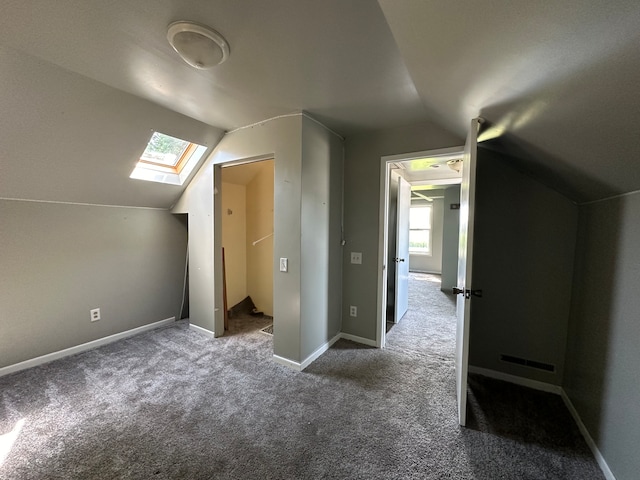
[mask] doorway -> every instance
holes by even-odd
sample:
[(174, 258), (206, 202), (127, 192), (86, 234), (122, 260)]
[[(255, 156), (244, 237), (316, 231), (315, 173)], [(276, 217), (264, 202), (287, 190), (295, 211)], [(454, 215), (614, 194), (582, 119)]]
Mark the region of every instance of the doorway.
[[(386, 329), (387, 334), (405, 318), (419, 316), (424, 321), (430, 321), (434, 318), (431, 314), (444, 315), (449, 314), (452, 329), (455, 325), (455, 307), (451, 293), (456, 282), (459, 218), (457, 206), (459, 202), (460, 189), (458, 184), (440, 185), (412, 185), (407, 182), (409, 203), (403, 207), (393, 200), (395, 188), (393, 178), (399, 174), (392, 168), (391, 175), (389, 225), (389, 264)], [(395, 288), (396, 280), (404, 275), (408, 278), (406, 299), (400, 298), (404, 305), (397, 309), (395, 303), (398, 299)], [(408, 235), (406, 243), (406, 262), (397, 263), (393, 260), (404, 255), (396, 244)], [(402, 217), (400, 208), (406, 209), (404, 216), (408, 218), (408, 224), (401, 226), (397, 221)], [(434, 328), (434, 338), (442, 337), (441, 328)], [(455, 328), (450, 331), (452, 343), (455, 338)], [(397, 183), (404, 183), (406, 179), (399, 177)], [(406, 232), (398, 232), (402, 227)], [(427, 327), (421, 326), (422, 331)], [(404, 271), (399, 267), (406, 267)]]
[[(223, 165), (221, 169), (220, 199), (221, 203), (221, 230), (223, 257), (225, 307), (228, 313), (227, 334), (247, 330), (246, 326), (250, 323), (256, 328), (272, 334), (273, 312), (273, 294), (274, 256), (273, 252), (274, 216), (274, 160), (270, 159), (236, 165)], [(233, 323), (244, 322), (242, 327)]]
[[(379, 274), (377, 347), (385, 347), (387, 331), (400, 322), (410, 306), (403, 308), (403, 304), (408, 301), (411, 278), (409, 271), (413, 269), (416, 273), (445, 274), (445, 280), (441, 282), (441, 289), (446, 291), (449, 286), (454, 286), (457, 267), (457, 255), (458, 239), (451, 236), (451, 232), (458, 232), (454, 212), (459, 202), (459, 186), (461, 179), (459, 166), (463, 153), (463, 146), (444, 149), (392, 156), (382, 157), (380, 240), (379, 260), (383, 267)], [(446, 229), (444, 223), (445, 202), (448, 210)], [(411, 210), (415, 210), (412, 229), (410, 224)]]

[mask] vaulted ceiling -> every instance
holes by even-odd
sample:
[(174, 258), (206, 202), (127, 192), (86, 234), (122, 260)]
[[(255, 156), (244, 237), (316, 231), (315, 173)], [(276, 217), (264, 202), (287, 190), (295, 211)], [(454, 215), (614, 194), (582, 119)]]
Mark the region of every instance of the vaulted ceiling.
[[(303, 109), (344, 136), (370, 130), (401, 126), (429, 120), (464, 138), (471, 118), (480, 115), (487, 119), (491, 147), (505, 149), (526, 169), (578, 202), (640, 189), (640, 145), (634, 127), (640, 120), (640, 4), (637, 0), (538, 2), (495, 0), (461, 2), (398, 0), (146, 0), (105, 2), (101, 0), (0, 0), (0, 197), (168, 207), (179, 196), (181, 189), (127, 179), (150, 131), (156, 129), (213, 146), (223, 131)], [(211, 70), (199, 71), (185, 65), (166, 42), (166, 25), (177, 20), (190, 20), (209, 25), (224, 35), (232, 48), (227, 62)]]

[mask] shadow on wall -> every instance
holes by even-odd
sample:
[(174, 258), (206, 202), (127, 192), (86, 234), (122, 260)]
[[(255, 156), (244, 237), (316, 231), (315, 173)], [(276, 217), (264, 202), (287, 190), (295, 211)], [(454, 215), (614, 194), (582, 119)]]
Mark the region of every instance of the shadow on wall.
[[(620, 198), (580, 207), (578, 238), (567, 351), (567, 369), (565, 377), (565, 389), (592, 437), (602, 451), (601, 439), (606, 428), (612, 429), (613, 424), (606, 424), (617, 416), (617, 420), (628, 424), (624, 417), (630, 413), (624, 409), (626, 401), (614, 394), (632, 388), (639, 388), (625, 383), (623, 372), (631, 367), (624, 364), (625, 351), (633, 350), (637, 352), (636, 342), (624, 337), (632, 332), (622, 332), (621, 324), (626, 322), (623, 305), (633, 303), (630, 298), (637, 298), (637, 280), (630, 285), (625, 282), (633, 272), (629, 270), (630, 250), (636, 250), (639, 237), (631, 238), (625, 231), (625, 220), (623, 210), (624, 199)], [(635, 252), (636, 264), (640, 256)], [(612, 337), (617, 330), (618, 338)], [(637, 444), (626, 448), (637, 448)], [(636, 428), (640, 422), (635, 420)], [(605, 459), (609, 460), (604, 450)]]
[[(508, 154), (511, 166), (576, 202), (582, 202), (614, 195), (616, 193), (610, 186), (595, 178), (581, 171), (577, 170), (560, 158), (551, 154), (544, 150), (513, 135), (505, 134), (498, 138), (480, 143), (482, 148), (500, 153)], [(589, 192), (591, 198), (587, 198), (582, 192)]]
[[(185, 269), (184, 273), (183, 294), (183, 298), (181, 310), (180, 314), (179, 319), (189, 319), (189, 283), (188, 260), (188, 252), (185, 252)], [(174, 214), (180, 221), (184, 226), (188, 236), (188, 226), (189, 222), (188, 218), (188, 214)], [(187, 247), (188, 250), (188, 244)]]

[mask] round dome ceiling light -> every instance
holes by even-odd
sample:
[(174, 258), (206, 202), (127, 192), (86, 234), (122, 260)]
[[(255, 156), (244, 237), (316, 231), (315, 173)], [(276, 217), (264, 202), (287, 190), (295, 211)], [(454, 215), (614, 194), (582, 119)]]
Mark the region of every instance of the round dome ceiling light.
[(198, 69), (208, 69), (224, 62), (228, 57), (230, 52), (228, 43), (219, 33), (209, 27), (188, 21), (180, 21), (169, 24), (167, 38), (170, 44), (186, 63)]

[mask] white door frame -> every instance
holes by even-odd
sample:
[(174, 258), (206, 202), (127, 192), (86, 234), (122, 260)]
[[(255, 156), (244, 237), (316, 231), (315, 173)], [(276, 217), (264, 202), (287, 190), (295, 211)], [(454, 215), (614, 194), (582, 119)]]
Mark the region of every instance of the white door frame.
[[(378, 278), (376, 344), (377, 348), (384, 348), (386, 341), (386, 318), (387, 296), (387, 272), (389, 205), (389, 190), (390, 168), (391, 163), (417, 159), (428, 157), (462, 156), (464, 146), (415, 152), (381, 157), (380, 192), (378, 256)], [(438, 180), (434, 180), (432, 184), (438, 184)], [(450, 180), (445, 182), (449, 184)]]

